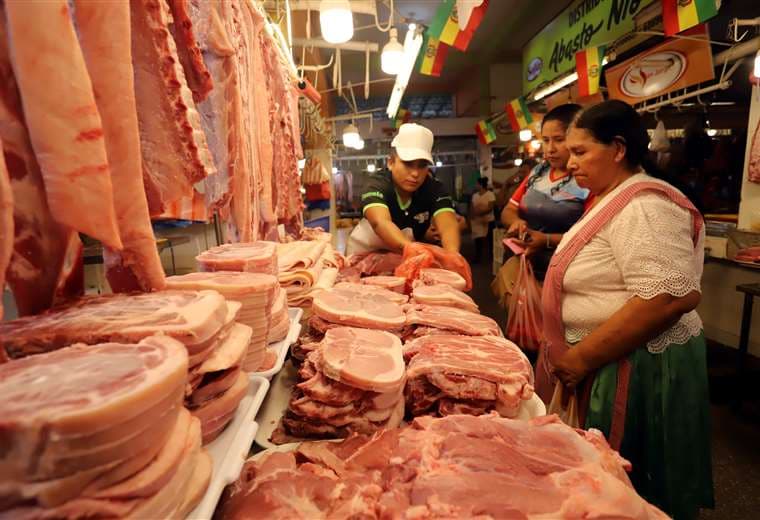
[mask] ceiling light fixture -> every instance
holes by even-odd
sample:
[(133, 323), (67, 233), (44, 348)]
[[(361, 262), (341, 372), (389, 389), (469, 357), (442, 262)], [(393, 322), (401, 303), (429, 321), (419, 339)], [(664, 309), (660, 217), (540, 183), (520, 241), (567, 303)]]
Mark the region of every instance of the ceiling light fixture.
[(334, 175), (338, 173), (338, 168), (334, 166), (332, 168), (332, 174)]
[(435, 162), (435, 166), (438, 168), (442, 167), (443, 165), (442, 161), (438, 160)]
[(370, 173), (374, 173), (376, 170), (376, 165), (373, 163), (368, 163), (367, 166), (366, 170)]
[(353, 148), (357, 150), (363, 150), (365, 146), (365, 142), (360, 136), (357, 141), (354, 144)]
[(533, 139), (530, 143), (531, 147), (534, 151), (538, 151), (541, 147), (541, 141), (538, 139)]
[(408, 31), (405, 37), (403, 63), (401, 69), (398, 73), (388, 105), (386, 112), (389, 119), (394, 119), (399, 108), (404, 93), (412, 73), (423, 42), (423, 37), (418, 27), (417, 29)]
[(342, 139), (344, 146), (351, 148), (355, 148), (361, 139), (358, 129), (352, 122), (344, 127), (342, 135)]
[(756, 54), (754, 60), (754, 68), (753, 73), (755, 77), (756, 78), (760, 78), (760, 49), (759, 49)]
[(531, 130), (526, 128), (519, 131), (519, 140), (522, 142), (526, 142), (530, 141), (533, 137), (532, 131)]
[(335, 44), (345, 43), (351, 39), (354, 31), (352, 13), (349, 0), (321, 0), (319, 9), (320, 13), (320, 24), (322, 36), (327, 42)]
[(523, 162), (522, 158), (518, 158), (514, 159), (514, 165), (519, 167)]
[(404, 52), (404, 48), (398, 41), (397, 37), (398, 33), (396, 28), (391, 28), (390, 31), (389, 40), (383, 48), (381, 56), (381, 68), (384, 73), (391, 75), (397, 75), (401, 69), (403, 64)]

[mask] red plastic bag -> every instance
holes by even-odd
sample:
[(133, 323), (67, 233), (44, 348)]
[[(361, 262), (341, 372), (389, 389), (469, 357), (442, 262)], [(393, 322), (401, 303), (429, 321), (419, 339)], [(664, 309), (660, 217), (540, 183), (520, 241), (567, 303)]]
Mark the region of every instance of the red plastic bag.
[(530, 262), (524, 255), (520, 255), (520, 265), (512, 296), (509, 302), (508, 317), (506, 331), (506, 336), (524, 350), (537, 351), (543, 339), (543, 330), (541, 288), (534, 276)]
[(408, 284), (419, 277), (420, 269), (431, 267), (446, 269), (460, 274), (466, 280), (466, 292), (472, 288), (472, 277), (469, 264), (461, 254), (447, 251), (440, 247), (418, 242), (411, 242), (404, 247), (402, 263), (396, 269), (394, 274), (406, 278)]

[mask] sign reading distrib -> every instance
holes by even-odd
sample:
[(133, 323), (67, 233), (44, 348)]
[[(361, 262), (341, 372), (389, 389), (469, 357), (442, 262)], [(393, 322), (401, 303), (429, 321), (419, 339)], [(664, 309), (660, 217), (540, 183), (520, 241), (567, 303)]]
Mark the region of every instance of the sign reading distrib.
[(634, 30), (635, 26), (634, 18), (642, 9), (656, 0), (576, 0), (528, 43), (523, 50), (523, 92), (527, 93), (543, 83), (549, 82), (561, 75), (572, 71), (575, 67), (575, 53), (589, 47), (607, 44)]

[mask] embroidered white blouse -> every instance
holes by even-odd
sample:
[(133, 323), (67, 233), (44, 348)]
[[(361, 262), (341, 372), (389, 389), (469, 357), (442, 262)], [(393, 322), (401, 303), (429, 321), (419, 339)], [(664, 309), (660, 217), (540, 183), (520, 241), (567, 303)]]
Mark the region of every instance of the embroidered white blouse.
[[(633, 296), (650, 299), (664, 292), (680, 298), (700, 288), (704, 256), (704, 226), (695, 247), (693, 240), (693, 219), (690, 213), (659, 192), (644, 191), (635, 196), (630, 203), (609, 221), (578, 253), (568, 267), (563, 281), (562, 315), (568, 343), (576, 343), (606, 321)], [(669, 344), (683, 344), (702, 331), (702, 322), (695, 310), (686, 314), (671, 328), (647, 344), (648, 350), (653, 353), (663, 352)], [(570, 241), (580, 228), (622, 190), (636, 182), (663, 182), (639, 172), (606, 196), (566, 233), (558, 247), (559, 251)]]

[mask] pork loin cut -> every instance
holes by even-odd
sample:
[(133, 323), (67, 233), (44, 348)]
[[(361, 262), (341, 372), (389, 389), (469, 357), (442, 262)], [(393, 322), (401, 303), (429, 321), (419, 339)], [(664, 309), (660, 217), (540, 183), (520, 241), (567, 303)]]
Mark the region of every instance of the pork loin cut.
[[(14, 214), (13, 196), (9, 177), (4, 158), (2, 153), (0, 153), (0, 288), (4, 288), (6, 271), (10, 263), (13, 252), (14, 238)], [(0, 321), (3, 316), (3, 308), (2, 301), (0, 301)], [(2, 142), (0, 142), (0, 151), (2, 151)]]
[(275, 242), (259, 241), (254, 242), (227, 244), (217, 246), (206, 251), (197, 256), (196, 260), (201, 271), (234, 271), (255, 272), (274, 275), (278, 275), (278, 263), (276, 251), (276, 246)]
[(340, 282), (334, 285), (334, 288), (342, 291), (351, 292), (356, 294), (380, 296), (400, 305), (408, 302), (408, 297), (402, 293), (390, 290), (384, 287), (380, 287), (375, 285), (353, 282)]
[(220, 331), (229, 321), (229, 309), (224, 297), (215, 291), (165, 291), (161, 292), (133, 295), (121, 294), (82, 299), (60, 310), (53, 310), (41, 315), (0, 323), (0, 345), (9, 358), (16, 358), (57, 349), (76, 342), (91, 344), (108, 341), (134, 342), (156, 333), (162, 333), (184, 342), (191, 357), (191, 367), (209, 356)]
[(446, 307), (414, 304), (406, 306), (406, 321), (407, 325), (434, 327), (472, 336), (501, 336), (501, 330), (496, 322), (492, 319), (477, 313), (451, 307)]
[[(94, 445), (77, 449), (49, 449), (65, 439), (106, 430), (113, 425), (141, 416), (168, 395), (174, 396), (165, 409), (154, 410), (156, 422), (175, 423), (181, 397), (176, 390), (184, 388), (187, 375), (188, 357), (182, 344), (164, 335), (143, 339), (138, 345), (112, 343), (90, 346), (80, 345), (0, 365), (0, 390), (5, 397), (0, 404), (0, 419), (4, 433), (4, 455), (0, 460), (0, 474), (7, 478), (29, 481), (55, 478), (124, 458), (124, 453), (134, 453), (150, 434), (150, 427), (122, 439), (104, 446)], [(154, 441), (159, 432), (152, 432)]]
[(363, 390), (378, 392), (388, 392), (396, 389), (404, 383), (404, 366), (401, 348), (401, 342), (398, 337), (388, 332), (347, 327), (340, 327), (328, 330), (320, 348), (319, 367), (327, 376), (335, 380)]
[(455, 307), (475, 313), (479, 313), (479, 308), (472, 298), (465, 293), (447, 284), (439, 284), (435, 285), (420, 285), (414, 288), (412, 294), (412, 299), (413, 303), (437, 306)]
[(230, 331), (224, 340), (198, 368), (196, 373), (203, 374), (226, 370), (232, 367), (239, 366), (246, 355), (252, 333), (251, 327), (238, 323), (234, 323)]
[(371, 276), (360, 279), (362, 284), (379, 287), (403, 294), (405, 289), (406, 282), (406, 278), (395, 276), (383, 276), (379, 275), (377, 276)]
[[(439, 398), (460, 401), (484, 412), (493, 408), (505, 417), (516, 417), (523, 401), (533, 397), (533, 371), (528, 359), (514, 343), (502, 338), (492, 336), (430, 335), (410, 341), (404, 347), (404, 358), (410, 359), (407, 369), (408, 384), (406, 394), (412, 413), (416, 415), (426, 412)], [(442, 416), (455, 410), (447, 400), (441, 405), (448, 408), (439, 411)], [(422, 384), (417, 379), (427, 379)]]
[(416, 283), (424, 285), (431, 285), (444, 284), (449, 285), (458, 290), (464, 291), (466, 287), (466, 281), (462, 276), (455, 272), (444, 269), (436, 268), (424, 268), (420, 270), (418, 282)]
[(315, 316), (332, 323), (350, 326), (389, 330), (396, 330), (402, 328), (406, 321), (402, 307), (391, 301), (375, 294), (366, 294), (334, 288), (328, 291), (322, 291), (314, 297), (312, 310)]
[(238, 406), (245, 394), (249, 386), (249, 382), (247, 374), (241, 371), (235, 383), (226, 391), (215, 398), (208, 401), (198, 408), (191, 410), (191, 413), (200, 420), (203, 440), (203, 444), (210, 442), (220, 433), (225, 425), (231, 421)]

